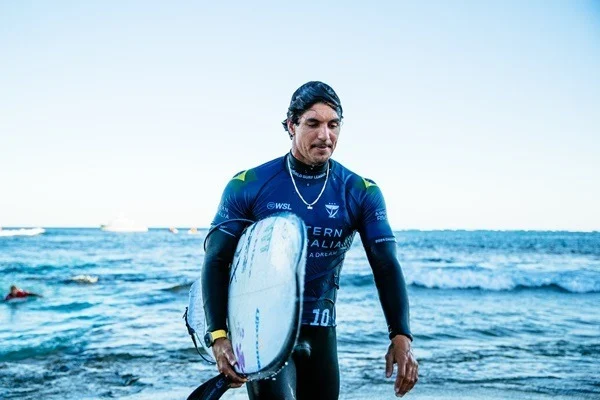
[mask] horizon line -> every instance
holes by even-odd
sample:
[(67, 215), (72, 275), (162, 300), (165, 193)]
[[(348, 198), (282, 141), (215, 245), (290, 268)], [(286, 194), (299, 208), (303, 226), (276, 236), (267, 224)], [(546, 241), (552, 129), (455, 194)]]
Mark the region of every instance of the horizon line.
[[(442, 232), (446, 231), (457, 232), (478, 232), (482, 231), (495, 232), (555, 232), (578, 233), (600, 233), (600, 229), (584, 230), (561, 229), (513, 228), (506, 229), (504, 228), (411, 228), (395, 229), (391, 228), (393, 232), (408, 232), (412, 231), (425, 232)], [(36, 228), (51, 229), (101, 229), (100, 225), (90, 226), (55, 226), (25, 225), (23, 226), (0, 226), (0, 231), (14, 229), (32, 229)], [(175, 228), (179, 230), (185, 229), (188, 230), (192, 228), (199, 230), (209, 230), (211, 227), (183, 226), (146, 226), (150, 230), (168, 230), (171, 228)], [(140, 234), (145, 232), (136, 232)]]

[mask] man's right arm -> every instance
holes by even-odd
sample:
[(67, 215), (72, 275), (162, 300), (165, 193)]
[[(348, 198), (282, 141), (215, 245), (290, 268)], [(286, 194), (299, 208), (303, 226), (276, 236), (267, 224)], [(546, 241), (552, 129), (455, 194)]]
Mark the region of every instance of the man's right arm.
[[(226, 320), (229, 279), (229, 266), (232, 261), (237, 243), (239, 238), (216, 229), (206, 238), (206, 252), (202, 274), (202, 289), (207, 332), (213, 332), (220, 329), (227, 330)], [(230, 381), (230, 387), (239, 387), (247, 380), (237, 374), (233, 368), (236, 362), (231, 343), (228, 338), (221, 338), (214, 342), (212, 348), (217, 364), (218, 371), (226, 376)]]
[(226, 322), (229, 279), (229, 266), (232, 261), (237, 244), (238, 238), (223, 232), (216, 228), (208, 237), (206, 241), (206, 249), (204, 263), (201, 276), (202, 280), (202, 292), (207, 326), (206, 331), (211, 332), (222, 329), (227, 330)]
[[(206, 331), (227, 330), (227, 311), (229, 280), (229, 268), (234, 256), (236, 247), (243, 230), (247, 224), (252, 195), (248, 190), (246, 179), (253, 174), (248, 175), (246, 170), (234, 176), (229, 182), (223, 193), (215, 218), (212, 222), (212, 229), (205, 241), (205, 257), (201, 277), (203, 303), (206, 322)], [(218, 371), (226, 376), (230, 381), (230, 387), (240, 387), (246, 380), (235, 372), (234, 367), (236, 361), (230, 340), (227, 337), (216, 339), (211, 347), (216, 360)]]

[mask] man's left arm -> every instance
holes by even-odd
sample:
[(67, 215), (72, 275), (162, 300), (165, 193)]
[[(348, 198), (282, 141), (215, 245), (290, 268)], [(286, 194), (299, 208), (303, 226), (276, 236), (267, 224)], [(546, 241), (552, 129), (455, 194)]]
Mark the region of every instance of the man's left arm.
[(409, 324), (409, 301), (404, 277), (399, 263), (396, 256), (396, 243), (392, 241), (386, 241), (365, 246), (365, 250), (374, 275), (375, 282), (388, 327), (389, 336), (391, 341), (385, 358), (386, 362), (386, 376), (391, 378), (393, 371), (393, 365), (397, 363), (397, 375), (395, 383), (395, 391), (397, 396), (402, 396), (412, 389), (418, 380), (418, 364), (411, 350), (412, 337)]
[(364, 179), (365, 187), (362, 192), (359, 200), (361, 215), (359, 226), (359, 231), (369, 263), (373, 271), (375, 282), (388, 327), (388, 331), (391, 342), (385, 357), (386, 363), (386, 376), (391, 377), (393, 373), (393, 365), (397, 363), (397, 374), (394, 387), (397, 396), (403, 396), (413, 388), (418, 379), (418, 364), (411, 350), (412, 335), (410, 330), (409, 317), (409, 304), (406, 286), (402, 270), (396, 256), (396, 241), (388, 221), (386, 208), (382, 193), (373, 181)]

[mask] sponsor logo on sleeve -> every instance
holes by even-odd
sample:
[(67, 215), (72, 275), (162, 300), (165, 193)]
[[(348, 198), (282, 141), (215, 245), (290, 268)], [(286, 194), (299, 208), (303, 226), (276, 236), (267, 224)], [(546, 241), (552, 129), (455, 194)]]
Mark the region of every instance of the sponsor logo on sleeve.
[(387, 238), (383, 238), (377, 239), (374, 241), (375, 243), (390, 242), (396, 242), (396, 241), (395, 237), (385, 237)]
[(227, 207), (222, 202), (219, 206), (218, 210), (218, 214), (221, 218), (228, 219), (229, 219), (229, 211)]

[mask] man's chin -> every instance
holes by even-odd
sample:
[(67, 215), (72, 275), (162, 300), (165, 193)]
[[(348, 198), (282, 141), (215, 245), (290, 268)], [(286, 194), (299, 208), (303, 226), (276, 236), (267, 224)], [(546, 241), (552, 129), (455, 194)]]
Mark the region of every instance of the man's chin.
[(328, 155), (329, 156), (325, 156), (313, 157), (312, 161), (313, 165), (322, 165), (326, 163), (329, 160), (330, 156)]
[(330, 157), (331, 157), (332, 153), (329, 149), (325, 149), (325, 150), (318, 149), (317, 151), (313, 153), (313, 157), (312, 157), (314, 161), (320, 164), (327, 162)]

